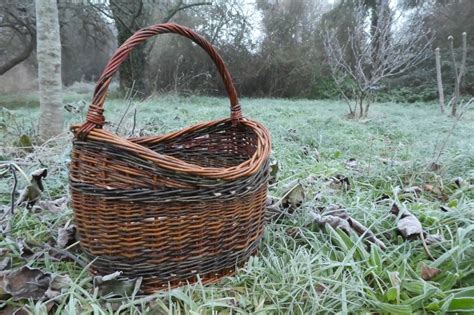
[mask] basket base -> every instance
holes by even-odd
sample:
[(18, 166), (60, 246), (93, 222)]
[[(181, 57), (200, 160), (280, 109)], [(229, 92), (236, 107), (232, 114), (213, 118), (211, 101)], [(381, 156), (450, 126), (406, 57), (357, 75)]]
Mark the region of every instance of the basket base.
[[(163, 291), (187, 285), (200, 284), (205, 285), (217, 283), (226, 277), (232, 276), (236, 273), (236, 269), (244, 266), (250, 257), (258, 253), (258, 249), (257, 247), (259, 242), (257, 241), (246, 251), (241, 255), (239, 255), (239, 258), (233, 266), (222, 268), (220, 270), (202, 274), (196, 274), (192, 276), (188, 276), (184, 279), (179, 279), (178, 275), (171, 274), (172, 280), (167, 281), (156, 276), (143, 275), (141, 286), (139, 292), (142, 294), (151, 294), (156, 292)], [(117, 270), (107, 270), (107, 272), (101, 271), (93, 263), (89, 271), (94, 275), (102, 275), (120, 271), (119, 268), (112, 268)], [(121, 275), (125, 278), (137, 278), (132, 275), (129, 275), (125, 272)]]

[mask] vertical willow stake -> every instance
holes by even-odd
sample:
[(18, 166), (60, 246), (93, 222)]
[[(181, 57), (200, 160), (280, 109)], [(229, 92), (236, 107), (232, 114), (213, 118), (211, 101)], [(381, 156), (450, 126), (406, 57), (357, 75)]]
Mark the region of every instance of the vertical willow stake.
[(439, 102), (441, 113), (445, 113), (445, 103), (443, 86), (442, 79), (441, 67), (440, 56), (440, 49), (436, 47), (435, 52), (436, 67), (437, 79), (438, 92), (439, 98)]

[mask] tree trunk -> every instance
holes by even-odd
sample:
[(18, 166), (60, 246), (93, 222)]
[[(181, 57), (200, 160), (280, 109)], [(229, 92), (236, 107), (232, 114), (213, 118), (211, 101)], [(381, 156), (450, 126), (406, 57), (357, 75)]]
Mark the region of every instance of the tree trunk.
[(54, 0), (36, 0), (36, 21), (38, 76), (40, 103), (40, 113), (39, 130), (41, 139), (46, 140), (59, 134), (63, 131), (63, 124), (64, 122), (62, 104), (63, 100), (62, 89), (61, 66), (61, 47), (59, 26), (57, 2)]
[[(133, 87), (133, 89), (140, 94), (136, 94), (144, 97), (149, 95), (149, 89), (146, 83), (144, 71), (145, 70), (146, 58), (144, 50), (145, 45), (143, 44), (134, 48), (127, 59), (121, 64), (119, 71), (119, 82), (120, 90), (124, 92)], [(133, 34), (130, 33), (122, 27), (117, 26), (118, 32), (119, 43), (121, 44)]]
[(359, 117), (357, 118), (363, 118), (364, 114), (364, 105), (363, 107), (364, 101), (364, 96), (360, 96), (359, 101)]
[(441, 113), (445, 113), (445, 106), (444, 91), (442, 81), (441, 65), (440, 60), (440, 52), (439, 48), (436, 48), (435, 51), (436, 66), (437, 78), (437, 83), (439, 99), (439, 102)]
[[(145, 17), (143, 5), (143, 0), (110, 0), (110, 6), (117, 30), (117, 37), (118, 45), (122, 44), (132, 35), (141, 28), (145, 26)], [(136, 47), (130, 54), (128, 58), (124, 60), (119, 69), (120, 91), (125, 92), (133, 86), (133, 89), (140, 92), (144, 96), (149, 95), (149, 87), (146, 83), (144, 72), (145, 69), (146, 59), (144, 44)]]

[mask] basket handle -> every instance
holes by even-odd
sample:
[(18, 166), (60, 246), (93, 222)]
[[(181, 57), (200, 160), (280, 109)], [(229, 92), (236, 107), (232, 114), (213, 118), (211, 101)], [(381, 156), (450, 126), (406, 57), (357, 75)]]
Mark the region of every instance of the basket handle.
[(204, 38), (189, 28), (173, 23), (165, 23), (150, 26), (139, 30), (126, 40), (116, 51), (108, 63), (98, 81), (95, 88), (93, 98), (88, 110), (85, 123), (79, 129), (77, 135), (84, 138), (93, 128), (102, 128), (105, 122), (103, 114), (107, 90), (112, 80), (112, 77), (117, 71), (122, 62), (126, 59), (131, 51), (137, 46), (149, 38), (159, 34), (174, 33), (188, 38), (203, 48), (208, 54), (216, 66), (224, 83), (230, 102), (231, 112), (230, 117), (234, 127), (242, 117), (241, 109), (238, 102), (237, 93), (229, 71), (221, 57), (213, 46)]

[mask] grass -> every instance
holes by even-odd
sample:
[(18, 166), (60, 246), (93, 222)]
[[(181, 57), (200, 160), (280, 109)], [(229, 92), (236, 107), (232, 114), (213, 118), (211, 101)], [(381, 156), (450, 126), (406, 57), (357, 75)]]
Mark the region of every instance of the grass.
[[(474, 173), (474, 112), (470, 112), (453, 128), (453, 120), (438, 113), (436, 105), (424, 103), (407, 105), (387, 103), (373, 105), (370, 119), (361, 121), (348, 120), (343, 117), (346, 109), (343, 103), (330, 101), (242, 99), (243, 114), (264, 123), (272, 134), (273, 156), (280, 164), (278, 182), (270, 188), (270, 195), (281, 196), (284, 184), (299, 178), (307, 191), (305, 202), (293, 215), (267, 225), (258, 256), (253, 257), (235, 276), (227, 278), (215, 285), (205, 286), (198, 284), (151, 295), (109, 299), (102, 297), (93, 289), (90, 274), (72, 262), (57, 262), (47, 257), (30, 260), (28, 264), (52, 272), (69, 275), (73, 282), (70, 289), (57, 297), (53, 313), (136, 314), (278, 314), (361, 313), (368, 312), (400, 314), (458, 311), (464, 308), (471, 312), (474, 298)], [(32, 150), (18, 148), (23, 125), (33, 138), (38, 110), (18, 103), (9, 111), (20, 124), (15, 128), (10, 117), (3, 131), (1, 156), (6, 160), (17, 160), (26, 173), (44, 165), (49, 168), (44, 199), (53, 199), (67, 194), (67, 165), (71, 136), (67, 134)], [(132, 104), (137, 107), (137, 132), (144, 134), (162, 133), (199, 122), (229, 115), (228, 105), (225, 99), (198, 97), (183, 98), (167, 96)], [(34, 213), (18, 208), (10, 236), (0, 236), (0, 248), (10, 248), (16, 268), (26, 263), (19, 256), (17, 242), (20, 238), (40, 245), (55, 238), (59, 227), (72, 218), (71, 208), (59, 214)], [(383, 251), (376, 247), (368, 248), (361, 238), (332, 229), (322, 230), (312, 225), (305, 225), (310, 210), (339, 203), (355, 218), (370, 228), (388, 247)], [(389, 214), (393, 201), (417, 216), (428, 234), (441, 234), (444, 240), (429, 247), (436, 260), (431, 262), (424, 252), (420, 241), (407, 242), (396, 234), (396, 219)], [(112, 100), (107, 103), (106, 118), (117, 124), (127, 104), (121, 100)], [(23, 305), (33, 313), (46, 313), (48, 301), (8, 301), (0, 305)], [(347, 191), (327, 186), (323, 179), (339, 174), (348, 177), (352, 187)], [(0, 182), (0, 204), (8, 206), (12, 180), (7, 174)], [(423, 264), (440, 269), (440, 274), (427, 282), (421, 278)], [(403, 187), (438, 187), (432, 190), (426, 188), (417, 198), (403, 192)], [(119, 132), (126, 135), (132, 125), (132, 115), (126, 115)], [(83, 121), (84, 113), (66, 115), (67, 124)], [(460, 176), (465, 184), (460, 189), (452, 182)], [(357, 165), (349, 168), (345, 162), (355, 158)], [(435, 159), (440, 168), (432, 171), (429, 166)], [(298, 237), (290, 232), (299, 229)], [(440, 211), (441, 206), (447, 207), (447, 212)]]

